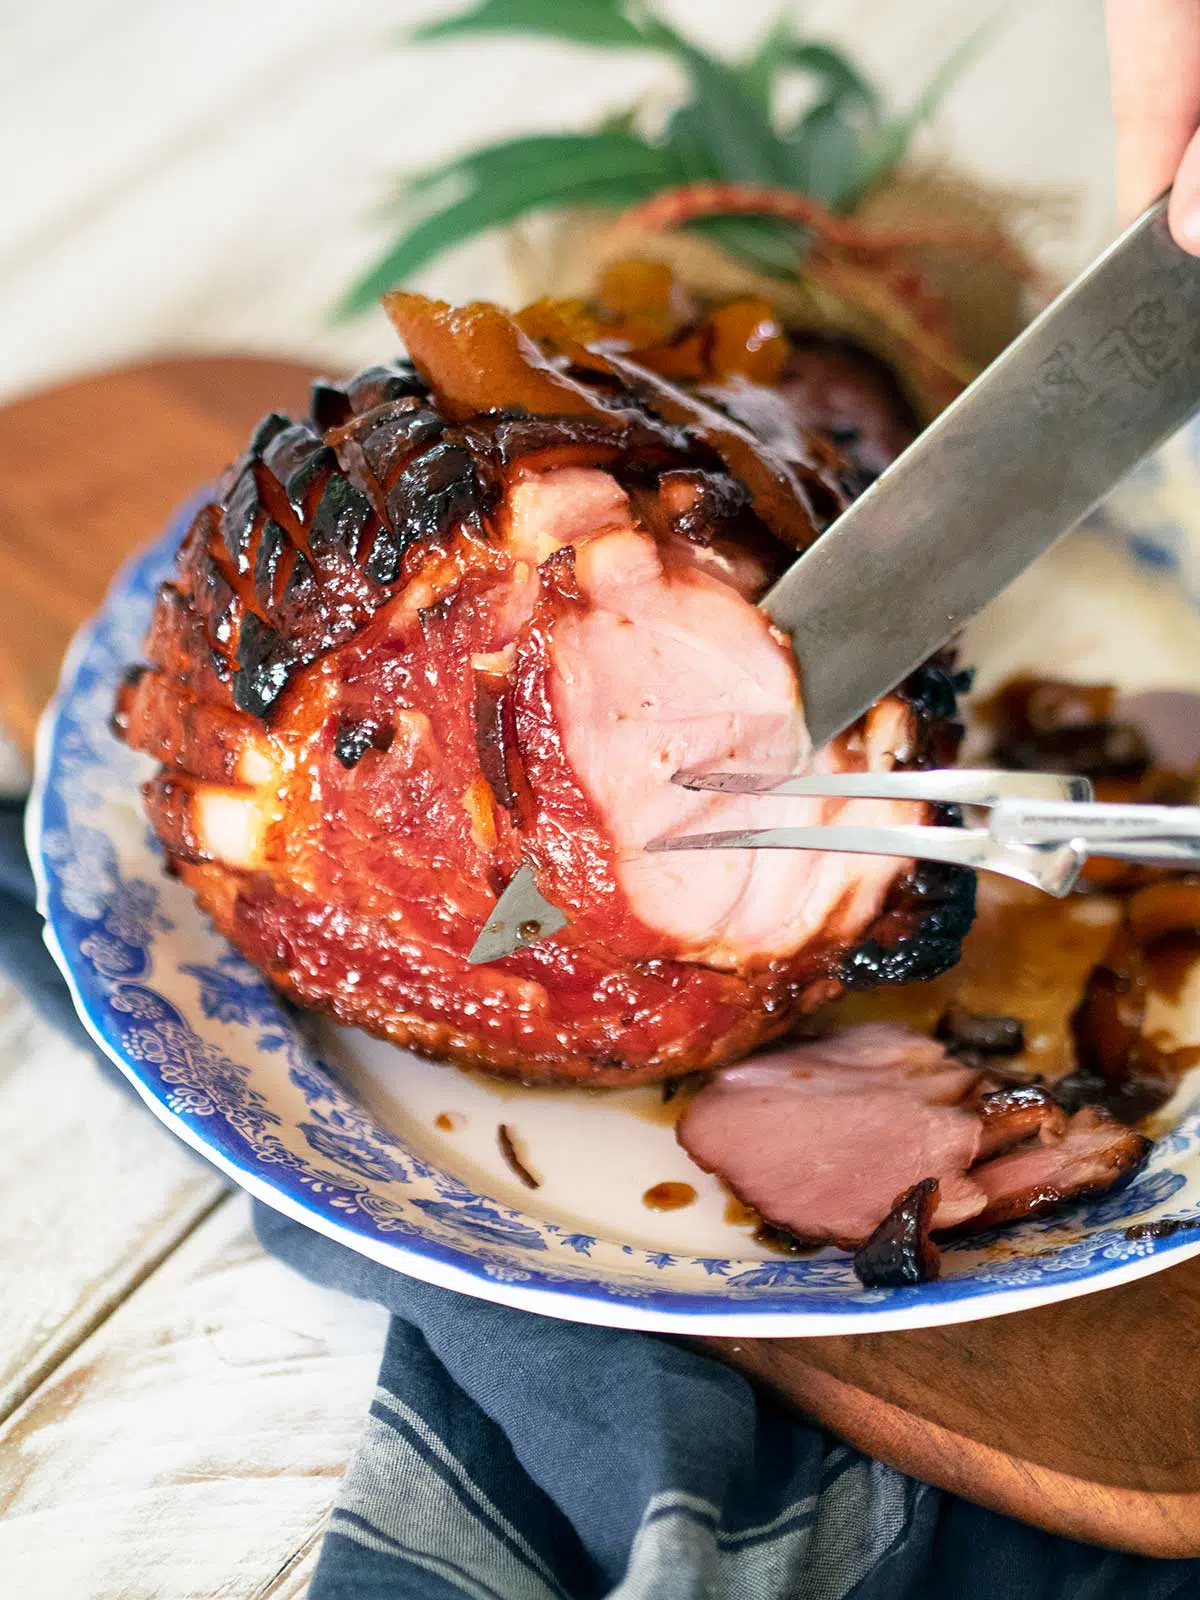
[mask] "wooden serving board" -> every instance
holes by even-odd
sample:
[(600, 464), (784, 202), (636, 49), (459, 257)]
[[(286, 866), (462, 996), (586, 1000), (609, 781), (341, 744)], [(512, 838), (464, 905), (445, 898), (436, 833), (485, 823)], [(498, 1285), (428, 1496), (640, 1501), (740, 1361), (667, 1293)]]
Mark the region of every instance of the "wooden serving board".
[[(1140, 1282), (1030, 1312), (945, 1328), (801, 1340), (702, 1340), (703, 1348), (743, 1371), (867, 1453), (966, 1497), (1057, 1533), (1154, 1556), (1200, 1556), (1200, 1257)], [(0, 408), (0, 725), (30, 753), (37, 716), (53, 689), (63, 651), (74, 629), (99, 603), (116, 564), (160, 531), (171, 509), (237, 454), (255, 420), (267, 410), (302, 407), (311, 372), (292, 363), (248, 358), (194, 358), (151, 362), (68, 384)]]

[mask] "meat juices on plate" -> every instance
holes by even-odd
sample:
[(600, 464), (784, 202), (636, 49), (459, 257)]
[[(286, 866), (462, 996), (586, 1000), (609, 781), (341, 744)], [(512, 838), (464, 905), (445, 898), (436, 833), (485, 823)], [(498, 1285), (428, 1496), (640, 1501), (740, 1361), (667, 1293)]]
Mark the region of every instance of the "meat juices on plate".
[[(932, 815), (924, 803), (787, 799), (689, 793), (669, 781), (677, 769), (717, 764), (790, 772), (809, 755), (793, 655), (754, 602), (791, 557), (837, 512), (856, 476), (827, 441), (797, 424), (782, 392), (741, 383), (739, 413), (770, 417), (769, 446), (715, 400), (680, 389), (608, 345), (578, 343), (539, 307), (540, 343), (496, 307), (450, 308), (400, 295), (390, 308), (414, 359), (316, 388), (312, 422), (269, 417), (196, 519), (156, 607), (142, 667), (121, 688), (115, 722), (127, 741), (162, 763), (145, 790), (150, 817), (173, 865), (228, 938), (293, 999), (435, 1056), (532, 1080), (631, 1084), (718, 1065), (743, 1055), (846, 987), (934, 974), (955, 960), (973, 905), (970, 873), (880, 858), (819, 853), (643, 856), (642, 845), (660, 834), (771, 823), (921, 821)], [(956, 742), (952, 679), (936, 664), (921, 672), (813, 759), (822, 771), (882, 770), (945, 760)], [(472, 967), (465, 957), (504, 886), (524, 862), (571, 922), (553, 938), (492, 966)]]

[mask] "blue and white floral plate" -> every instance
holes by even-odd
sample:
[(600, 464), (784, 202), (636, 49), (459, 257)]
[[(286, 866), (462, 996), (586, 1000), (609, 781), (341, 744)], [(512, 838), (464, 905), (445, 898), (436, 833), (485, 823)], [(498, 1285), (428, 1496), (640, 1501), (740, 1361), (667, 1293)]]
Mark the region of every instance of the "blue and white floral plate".
[[(124, 665), (138, 658), (155, 586), (168, 568), (186, 517), (181, 515), (160, 544), (121, 572), (98, 616), (78, 635), (42, 729), (27, 831), (51, 947), (88, 1029), (166, 1125), (257, 1198), (383, 1264), (441, 1285), (542, 1313), (589, 1322), (665, 1331), (787, 1336), (922, 1326), (1013, 1311), (1124, 1282), (1200, 1252), (1200, 1085), (1183, 1087), (1147, 1167), (1124, 1192), (1006, 1233), (1001, 1241), (948, 1249), (939, 1281), (900, 1291), (863, 1290), (839, 1252), (787, 1258), (760, 1250), (745, 1227), (725, 1218), (722, 1192), (678, 1150), (655, 1089), (616, 1094), (523, 1090), (474, 1079), (348, 1032), (296, 1018), (208, 926), (181, 885), (166, 878), (140, 809), (138, 787), (146, 766), (108, 733), (113, 688)], [(1085, 533), (1053, 552), (980, 622), (973, 650), (991, 679), (1023, 665), (1120, 678), (1129, 687), (1200, 687), (1200, 618), (1184, 595), (1199, 566), (1180, 520), (1196, 500), (1194, 466), (1185, 440), (1109, 508), (1121, 535)], [(673, 1179), (694, 1184), (699, 1199), (684, 1210), (654, 1213), (641, 1202), (648, 1186)], [(498, 1153), (497, 1124), (506, 1124), (544, 1184), (525, 1190)], [(1167, 1215), (1195, 1220), (1168, 1239), (1127, 1239), (1129, 1222)], [(1200, 983), (1184, 1003), (1192, 1036), (1200, 1040)]]

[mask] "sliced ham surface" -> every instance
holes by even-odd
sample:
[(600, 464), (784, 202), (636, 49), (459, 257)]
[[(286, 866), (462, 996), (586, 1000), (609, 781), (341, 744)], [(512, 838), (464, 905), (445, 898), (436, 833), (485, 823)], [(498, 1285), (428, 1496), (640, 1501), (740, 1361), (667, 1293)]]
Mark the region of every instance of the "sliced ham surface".
[(959, 1226), (983, 1210), (987, 1196), (966, 1174), (979, 1155), (982, 1119), (956, 1103), (975, 1085), (979, 1074), (952, 1061), (939, 1044), (905, 1030), (880, 1023), (790, 1049), (721, 1073), (693, 1099), (677, 1127), (678, 1140), (700, 1166), (721, 1176), (732, 1190), (770, 1222), (804, 1239), (860, 1247), (871, 1235), (901, 1195), (926, 1178), (936, 1177), (939, 1185), (933, 1226), (942, 1229)]
[[(727, 970), (794, 956), (820, 936), (837, 943), (878, 915), (898, 864), (890, 858), (721, 850), (681, 855), (642, 853), (646, 843), (663, 836), (777, 825), (919, 823), (927, 810), (920, 803), (791, 799), (694, 793), (670, 781), (681, 769), (722, 767), (782, 774), (803, 768), (811, 754), (792, 654), (779, 632), (727, 582), (703, 568), (666, 562), (654, 539), (628, 525), (573, 546), (569, 593), (548, 599), (518, 656), (516, 722), (520, 752), (539, 806), (539, 832), (544, 844), (540, 888), (552, 902), (587, 907), (610, 885), (633, 913), (624, 935), (639, 958), (665, 954)], [(812, 763), (817, 771), (889, 770), (912, 755), (912, 733), (907, 708), (891, 699), (871, 712), (859, 736), (838, 740)], [(562, 812), (588, 809), (598, 825), (592, 842), (564, 837)]]
[[(833, 1242), (859, 1250), (907, 1195), (925, 1180), (937, 1180), (936, 1196), (925, 1192), (920, 1209), (930, 1231), (967, 1233), (1045, 1211), (1070, 1199), (1104, 1192), (1137, 1170), (1151, 1146), (1146, 1138), (1091, 1107), (1069, 1117), (1040, 1084), (992, 1086), (983, 1071), (956, 1060), (936, 1041), (889, 1023), (868, 1024), (762, 1056), (719, 1073), (694, 1097), (677, 1127), (677, 1137), (697, 1165), (717, 1175), (768, 1222), (805, 1240)], [(901, 1213), (888, 1236), (918, 1238)]]
[(971, 1231), (1051, 1210), (1065, 1201), (1102, 1193), (1132, 1176), (1143, 1164), (1151, 1147), (1151, 1141), (1097, 1109), (1088, 1107), (1071, 1117), (1060, 1137), (1031, 1142), (976, 1167), (970, 1176), (987, 1197), (985, 1207), (969, 1220)]

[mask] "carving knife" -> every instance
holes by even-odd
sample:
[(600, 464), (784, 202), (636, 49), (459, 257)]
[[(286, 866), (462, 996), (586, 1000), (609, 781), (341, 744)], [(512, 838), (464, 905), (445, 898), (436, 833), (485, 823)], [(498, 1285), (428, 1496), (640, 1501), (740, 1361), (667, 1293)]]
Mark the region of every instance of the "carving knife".
[[(785, 573), (760, 604), (792, 641), (800, 668), (805, 713), (814, 748), (836, 736), (946, 642), (1200, 407), (1200, 260), (1183, 252), (1169, 237), (1166, 195), (1147, 210), (988, 367)], [(540, 895), (532, 871), (524, 866), (505, 890), (469, 956), (473, 962), (497, 960), (563, 926), (563, 914)]]

